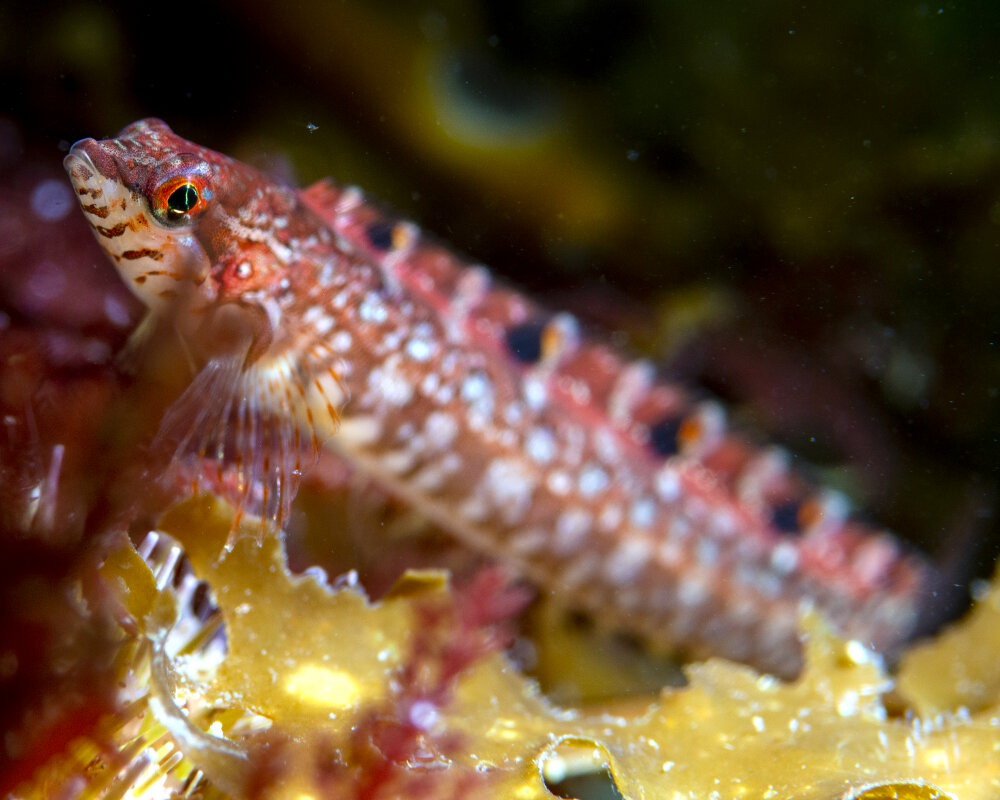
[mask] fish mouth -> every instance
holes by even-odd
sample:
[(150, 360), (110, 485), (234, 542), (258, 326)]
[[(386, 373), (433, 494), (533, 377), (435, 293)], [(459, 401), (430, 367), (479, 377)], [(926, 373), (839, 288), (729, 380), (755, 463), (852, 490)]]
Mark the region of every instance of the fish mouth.
[(97, 175), (98, 171), (91, 157), (88, 152), (88, 148), (97, 144), (93, 139), (85, 139), (77, 142), (72, 146), (63, 161), (64, 168), (75, 185), (78, 187), (88, 185)]
[(63, 165), (73, 182), (78, 186), (91, 185), (116, 178), (118, 171), (117, 166), (111, 154), (97, 141), (91, 138), (80, 140), (73, 144), (63, 161)]

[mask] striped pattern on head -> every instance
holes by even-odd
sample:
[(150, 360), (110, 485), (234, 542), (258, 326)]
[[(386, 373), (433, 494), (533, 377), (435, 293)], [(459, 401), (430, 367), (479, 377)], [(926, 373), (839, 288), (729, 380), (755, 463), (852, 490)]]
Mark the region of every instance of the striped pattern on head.
[(215, 488), (234, 487), (238, 508), (281, 525), (288, 513), (303, 458), (319, 451), (319, 439), (335, 431), (348, 394), (341, 381), (336, 355), (313, 329), (293, 323), (304, 311), (298, 282), (311, 278), (301, 270), (317, 246), (328, 244), (329, 236), (315, 215), (301, 204), (297, 194), (242, 163), (177, 136), (161, 120), (149, 119), (131, 124), (112, 139), (84, 139), (73, 145), (64, 162), (82, 209), (97, 238), (130, 288), (155, 313), (167, 316), (184, 339), (198, 371), (190, 386), (168, 411), (153, 444), (173, 451), (176, 460), (195, 465), (216, 462)]
[(211, 285), (205, 283), (210, 267), (209, 258), (192, 228), (208, 209), (214, 193), (212, 186), (215, 176), (211, 165), (194, 153), (180, 153), (166, 145), (175, 138), (165, 124), (155, 119), (129, 125), (117, 138), (98, 142), (90, 138), (76, 143), (64, 161), (81, 206), (100, 244), (116, 265), (127, 284), (146, 305), (159, 312), (183, 299), (197, 306), (211, 299)]

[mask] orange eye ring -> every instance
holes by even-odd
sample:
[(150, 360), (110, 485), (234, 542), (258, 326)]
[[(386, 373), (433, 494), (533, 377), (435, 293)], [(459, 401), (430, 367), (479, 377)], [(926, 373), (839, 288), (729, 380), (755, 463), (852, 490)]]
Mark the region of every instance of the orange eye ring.
[(207, 208), (213, 193), (204, 177), (196, 174), (184, 174), (174, 176), (162, 182), (155, 188), (151, 200), (152, 209), (157, 218), (169, 224), (178, 224), (190, 221), (200, 216)]

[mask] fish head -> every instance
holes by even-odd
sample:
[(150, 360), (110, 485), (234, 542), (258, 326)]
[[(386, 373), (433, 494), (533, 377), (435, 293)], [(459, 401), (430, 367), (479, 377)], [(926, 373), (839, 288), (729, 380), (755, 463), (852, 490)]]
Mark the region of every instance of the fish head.
[(134, 293), (153, 311), (173, 316), (182, 330), (196, 327), (210, 308), (242, 306), (261, 309), (261, 301), (281, 281), (289, 261), (289, 248), (282, 243), (273, 221), (284, 221), (297, 204), (296, 193), (273, 182), (252, 167), (177, 136), (162, 120), (147, 119), (129, 125), (115, 137), (103, 140), (83, 139), (72, 146), (64, 162), (83, 211), (98, 240)]

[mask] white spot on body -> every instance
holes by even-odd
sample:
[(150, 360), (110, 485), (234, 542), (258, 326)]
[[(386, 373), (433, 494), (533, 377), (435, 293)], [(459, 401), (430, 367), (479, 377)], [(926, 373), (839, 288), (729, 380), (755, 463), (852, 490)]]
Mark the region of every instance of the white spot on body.
[(408, 341), (406, 347), (406, 354), (415, 361), (422, 363), (427, 361), (434, 355), (436, 348), (429, 340), (417, 338), (413, 338)]
[(601, 427), (594, 432), (593, 439), (594, 450), (601, 461), (606, 464), (613, 464), (618, 462), (621, 457), (621, 450), (617, 436), (614, 432), (605, 428)]
[(595, 464), (588, 464), (583, 469), (580, 474), (578, 481), (578, 488), (581, 496), (589, 499), (594, 497), (608, 487), (609, 483), (609, 478), (607, 472)]
[(375, 369), (370, 373), (368, 383), (371, 390), (377, 398), (394, 407), (404, 407), (412, 400), (414, 392), (413, 387), (407, 377), (400, 368), (400, 358), (398, 354), (386, 360), (382, 367)]
[(655, 522), (656, 506), (654, 499), (647, 497), (641, 497), (632, 503), (629, 514), (630, 524), (636, 528), (647, 529)]
[(373, 292), (369, 292), (365, 296), (358, 308), (358, 314), (360, 319), (365, 322), (373, 324), (381, 324), (385, 322), (387, 318), (387, 311), (381, 298)]
[[(345, 290), (337, 293), (332, 299), (331, 304), (334, 309), (340, 311), (344, 310), (351, 301), (353, 297), (353, 293)], [(321, 283), (318, 285), (323, 285), (331, 283), (334, 274), (332, 265), (325, 265), (321, 277)], [(329, 274), (326, 272), (329, 268)]]
[(578, 550), (592, 529), (592, 515), (583, 508), (570, 508), (563, 512), (556, 520), (555, 533), (552, 543), (552, 548), (555, 553), (565, 555)]
[(382, 354), (395, 354), (399, 349), (401, 343), (406, 334), (405, 329), (400, 328), (395, 330), (385, 333), (376, 351)]
[(329, 316), (323, 316), (314, 322), (314, 330), (319, 337), (324, 337), (333, 329), (335, 322), (333, 318)]
[(427, 372), (421, 381), (419, 389), (422, 395), (426, 397), (431, 397), (438, 389), (440, 385), (440, 377), (437, 372)]
[(458, 424), (452, 416), (444, 412), (436, 411), (428, 415), (424, 425), (424, 429), (428, 446), (435, 451), (442, 451), (448, 448), (454, 443), (459, 431)]
[(454, 399), (455, 391), (455, 387), (450, 384), (443, 384), (437, 391), (435, 395), (436, 401), (441, 405), (448, 405)]
[(572, 480), (569, 474), (563, 470), (554, 470), (548, 476), (546, 480), (546, 485), (552, 493), (563, 497), (567, 495), (571, 492), (573, 484)]
[(727, 508), (721, 508), (712, 515), (710, 521), (712, 532), (721, 538), (730, 538), (737, 533), (738, 526), (737, 519), (733, 513)]
[(395, 440), (402, 443), (410, 442), (410, 446), (416, 449), (423, 447), (423, 441), (421, 436), (419, 442), (413, 446), (412, 441), (415, 437), (415, 425), (412, 421), (402, 422), (397, 429), (395, 435)]
[(703, 574), (696, 572), (692, 572), (682, 576), (678, 588), (678, 598), (682, 604), (690, 609), (696, 608), (702, 605), (710, 598), (711, 594), (707, 577)]
[(330, 338), (329, 345), (334, 352), (344, 353), (349, 351), (352, 346), (352, 337), (349, 332), (342, 330), (336, 333)]
[(517, 402), (510, 402), (505, 408), (503, 412), (504, 423), (513, 427), (520, 424), (524, 417), (524, 410), (521, 404)]
[(449, 473), (457, 473), (462, 467), (463, 463), (461, 457), (456, 453), (450, 452), (445, 454), (441, 460), (442, 469), (446, 470)]
[(675, 502), (680, 498), (681, 492), (681, 485), (680, 476), (677, 470), (672, 466), (668, 464), (664, 464), (657, 472), (654, 481), (654, 487), (660, 500), (664, 503), (670, 504)]
[(648, 563), (653, 550), (651, 542), (646, 537), (631, 536), (624, 539), (612, 552), (604, 565), (604, 575), (613, 583), (617, 585), (623, 585), (633, 580), (638, 576)]
[(460, 389), (460, 399), (468, 405), (470, 418), (477, 418), (473, 421), (483, 425), (492, 418), (495, 401), (493, 383), (484, 371), (476, 371), (469, 375), (463, 382)]
[(525, 448), (529, 457), (539, 465), (547, 465), (553, 460), (556, 454), (556, 438), (549, 428), (534, 428), (528, 434), (525, 441)]
[(526, 376), (523, 382), (522, 388), (524, 400), (528, 408), (534, 411), (540, 410), (544, 407), (547, 397), (547, 392), (544, 381), (535, 376)]
[(776, 545), (772, 551), (770, 563), (773, 569), (780, 574), (785, 575), (791, 574), (798, 566), (799, 555), (798, 550), (793, 543), (786, 541)]
[(706, 536), (702, 536), (698, 540), (695, 546), (695, 557), (699, 563), (708, 568), (712, 568), (717, 565), (720, 553), (720, 546), (718, 541), (713, 538)]
[(515, 525), (520, 523), (528, 512), (536, 483), (534, 477), (526, 472), (520, 460), (512, 458), (501, 458), (492, 462), (483, 476), (477, 489), (476, 499), (498, 516), (506, 525)]

